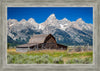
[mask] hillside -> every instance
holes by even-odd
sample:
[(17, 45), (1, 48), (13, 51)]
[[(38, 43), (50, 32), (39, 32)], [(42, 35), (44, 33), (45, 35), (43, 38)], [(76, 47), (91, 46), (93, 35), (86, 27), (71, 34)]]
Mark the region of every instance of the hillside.
[(69, 20), (65, 18), (61, 20), (58, 20), (55, 15), (56, 14), (51, 14), (47, 19), (47, 20), (42, 23), (38, 23), (32, 18), (31, 18), (27, 21), (24, 19), (20, 20), (22, 21), (18, 21), (15, 19), (10, 19), (7, 21), (8, 29), (8, 43), (15, 44), (23, 44), (28, 42), (31, 36), (33, 36), (35, 34), (51, 34), (56, 38), (57, 42), (65, 45), (85, 45), (90, 44), (88, 45), (93, 45), (93, 24), (85, 23), (85, 21), (84, 21), (80, 18), (75, 21), (69, 21)]

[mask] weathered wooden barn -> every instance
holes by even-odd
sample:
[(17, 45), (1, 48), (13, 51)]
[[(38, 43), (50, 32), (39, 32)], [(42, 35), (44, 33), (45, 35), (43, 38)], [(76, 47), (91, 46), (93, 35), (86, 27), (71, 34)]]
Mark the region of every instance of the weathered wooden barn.
[(36, 50), (49, 49), (57, 49), (66, 50), (67, 48), (68, 47), (60, 44), (57, 44), (56, 39), (52, 36), (54, 35), (48, 34), (50, 35), (46, 34), (42, 34), (40, 35), (34, 35), (34, 36), (30, 38), (29, 42), (26, 44), (20, 45), (16, 47), (16, 51), (19, 52), (24, 52)]

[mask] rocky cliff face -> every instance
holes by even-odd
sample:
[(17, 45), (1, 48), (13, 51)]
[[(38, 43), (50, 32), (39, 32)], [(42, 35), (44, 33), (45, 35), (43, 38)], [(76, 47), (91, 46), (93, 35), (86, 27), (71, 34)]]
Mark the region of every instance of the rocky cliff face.
[(65, 18), (61, 20), (56, 19), (55, 14), (51, 14), (47, 19), (46, 21), (40, 24), (39, 24), (32, 18), (31, 18), (27, 21), (24, 19), (22, 19), (19, 23), (17, 20), (13, 19), (9, 19), (7, 23), (8, 25), (8, 43), (18, 42), (19, 43), (24, 43), (22, 42), (27, 43), (29, 39), (29, 38), (35, 34), (50, 34), (54, 35), (54, 36), (56, 39), (58, 43), (62, 43), (68, 45), (84, 45), (88, 44), (92, 45), (93, 43), (93, 24), (84, 23), (86, 22), (84, 21), (80, 18), (77, 20), (72, 22)]

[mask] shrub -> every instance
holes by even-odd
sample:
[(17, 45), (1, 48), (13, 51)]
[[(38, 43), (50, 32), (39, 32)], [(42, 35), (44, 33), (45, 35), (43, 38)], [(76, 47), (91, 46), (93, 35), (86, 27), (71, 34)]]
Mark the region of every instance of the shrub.
[(22, 63), (25, 64), (36, 64), (31, 60), (26, 60)]
[(44, 60), (43, 58), (43, 63), (45, 64), (49, 64), (50, 63), (49, 59), (45, 58)]
[(44, 58), (48, 58), (51, 57), (47, 54), (44, 54), (40, 57)]
[(77, 47), (76, 46), (75, 51), (78, 52), (82, 51), (81, 48), (82, 47)]
[(70, 60), (67, 61), (66, 64), (91, 64), (92, 62), (92, 58), (88, 57), (87, 57), (83, 59), (79, 58), (74, 58)]
[(68, 64), (77, 64), (81, 63), (81, 59), (74, 58), (74, 59), (69, 60), (65, 63)]
[[(65, 59), (69, 58), (71, 60), (66, 61), (67, 64), (88, 64), (92, 63), (93, 58), (92, 60), (93, 52), (77, 52), (79, 53), (75, 52), (74, 53), (72, 52), (73, 53), (68, 53), (65, 51), (59, 51), (61, 50), (57, 51), (59, 50), (53, 52), (49, 50), (50, 52), (45, 51), (47, 52), (42, 51), (44, 52), (40, 51), (39, 52), (37, 51), (38, 52), (34, 51), (29, 53), (20, 53), (13, 51), (8, 51), (7, 56), (7, 63), (10, 64), (64, 64)], [(80, 57), (86, 57), (88, 58), (84, 58), (82, 59), (78, 57)], [(10, 48), (9, 50), (11, 50)]]
[(33, 58), (33, 59), (37, 59), (41, 57), (37, 55), (36, 54)]
[(53, 63), (59, 64), (63, 64), (65, 62), (62, 60), (62, 56), (58, 57), (57, 57), (53, 59)]
[(92, 62), (92, 58), (91, 57), (87, 57), (83, 59), (82, 63), (85, 64), (91, 64)]
[(14, 59), (12, 55), (8, 54), (7, 56), (7, 60), (8, 62), (6, 63), (10, 64), (13, 63), (13, 59)]
[(37, 59), (36, 59), (35, 63), (40, 64), (43, 62), (42, 59), (43, 58), (39, 58)]
[(23, 64), (23, 59), (19, 59), (15, 61), (15, 64)]

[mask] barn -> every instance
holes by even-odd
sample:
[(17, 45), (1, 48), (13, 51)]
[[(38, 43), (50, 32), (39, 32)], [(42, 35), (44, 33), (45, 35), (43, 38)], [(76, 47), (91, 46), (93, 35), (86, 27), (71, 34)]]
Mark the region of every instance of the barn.
[(30, 38), (29, 42), (26, 44), (20, 45), (16, 47), (16, 51), (19, 52), (24, 52), (36, 50), (49, 49), (59, 49), (66, 50), (67, 48), (68, 47), (60, 44), (57, 44), (56, 40), (53, 35), (49, 34), (40, 34), (38, 35), (34, 35), (34, 36)]

